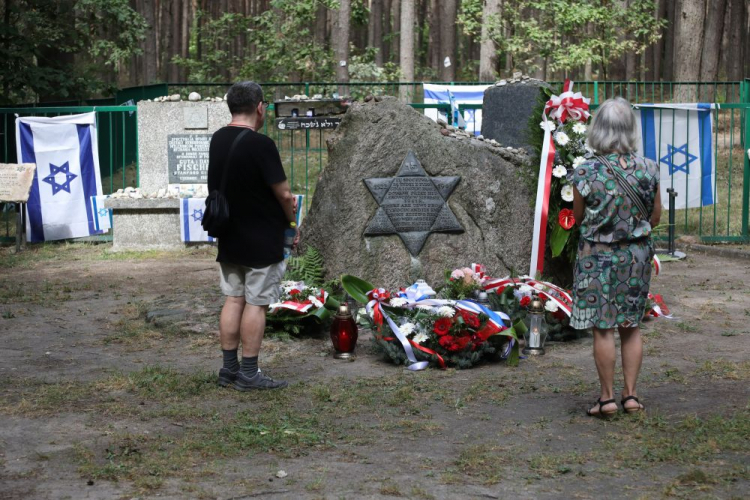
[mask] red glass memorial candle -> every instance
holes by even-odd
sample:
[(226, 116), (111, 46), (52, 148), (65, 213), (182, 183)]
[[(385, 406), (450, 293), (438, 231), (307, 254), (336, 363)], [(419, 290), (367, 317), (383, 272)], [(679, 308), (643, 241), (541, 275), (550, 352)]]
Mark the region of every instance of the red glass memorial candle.
[(338, 359), (354, 359), (354, 351), (358, 337), (358, 328), (355, 320), (350, 312), (347, 304), (343, 303), (339, 307), (338, 311), (334, 318), (331, 328), (331, 339), (335, 350), (334, 357)]

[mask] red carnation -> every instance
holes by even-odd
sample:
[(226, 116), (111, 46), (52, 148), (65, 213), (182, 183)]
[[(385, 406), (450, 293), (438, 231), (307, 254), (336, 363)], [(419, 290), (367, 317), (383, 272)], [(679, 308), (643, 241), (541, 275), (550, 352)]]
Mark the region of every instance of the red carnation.
[(526, 307), (530, 304), (531, 300), (531, 298), (527, 296), (524, 296), (520, 301), (520, 306), (522, 307)]
[(301, 291), (295, 288), (296, 289), (293, 289), (288, 293), (292, 296), (300, 295)]
[(440, 337), (438, 341), (441, 346), (446, 349), (450, 351), (452, 350), (452, 347), (455, 343), (455, 338), (449, 335), (444, 335)]
[(453, 321), (449, 318), (441, 318), (436, 321), (433, 331), (439, 336), (444, 336), (448, 334)]
[(574, 226), (575, 222), (574, 214), (572, 210), (565, 208), (560, 210), (558, 218), (558, 221), (561, 227), (566, 230), (570, 230)]

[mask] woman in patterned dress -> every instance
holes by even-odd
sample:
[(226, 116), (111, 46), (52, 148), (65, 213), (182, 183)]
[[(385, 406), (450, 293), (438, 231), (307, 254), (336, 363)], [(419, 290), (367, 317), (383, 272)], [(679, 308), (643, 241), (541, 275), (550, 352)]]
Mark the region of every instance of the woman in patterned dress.
[[(597, 111), (588, 132), (588, 145), (600, 156), (589, 160), (573, 170), (569, 176), (574, 189), (574, 215), (580, 231), (578, 255), (574, 271), (573, 307), (571, 326), (577, 329), (593, 328), (594, 342), (593, 352), (601, 386), (600, 398), (586, 414), (604, 417), (617, 413), (613, 387), (616, 358), (614, 331), (616, 326), (620, 335), (624, 383), (621, 402), (624, 412), (631, 413), (645, 409), (636, 396), (636, 384), (642, 361), (642, 342), (639, 326), (644, 314), (651, 276), (651, 265), (654, 252), (650, 231), (660, 222), (661, 200), (659, 192), (659, 167), (651, 160), (635, 155), (638, 139), (635, 118), (628, 101), (619, 97), (605, 101)], [(639, 196), (648, 213), (643, 214), (617, 181), (613, 168), (617, 169)]]

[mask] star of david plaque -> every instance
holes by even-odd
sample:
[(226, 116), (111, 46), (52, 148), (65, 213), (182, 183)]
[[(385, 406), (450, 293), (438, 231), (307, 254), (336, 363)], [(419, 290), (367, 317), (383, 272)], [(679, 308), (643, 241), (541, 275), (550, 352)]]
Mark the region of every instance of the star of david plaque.
[(434, 232), (461, 233), (465, 231), (446, 202), (460, 181), (460, 177), (429, 177), (412, 151), (409, 151), (404, 159), (396, 176), (389, 178), (376, 178), (364, 179), (365, 184), (379, 206), (375, 214), (365, 230), (365, 236), (373, 236), (397, 234), (401, 239), (412, 256), (417, 256), (421, 251), (429, 235)]

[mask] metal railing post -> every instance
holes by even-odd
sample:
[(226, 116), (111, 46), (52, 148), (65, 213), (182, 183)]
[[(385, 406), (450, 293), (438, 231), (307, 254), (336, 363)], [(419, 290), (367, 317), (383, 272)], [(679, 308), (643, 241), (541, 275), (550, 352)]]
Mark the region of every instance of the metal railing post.
[(750, 239), (749, 223), (750, 213), (750, 154), (746, 148), (750, 147), (750, 87), (749, 80), (745, 79), (745, 90), (743, 102), (747, 105), (742, 111), (744, 114), (744, 129), (743, 138), (744, 142), (742, 152), (744, 159), (743, 184), (742, 221), (742, 236), (745, 241)]
[(667, 190), (669, 198), (669, 208), (668, 243), (668, 252), (670, 255), (674, 255), (675, 249), (675, 209), (676, 203), (675, 199), (678, 193), (676, 193), (674, 189), (670, 187)]

